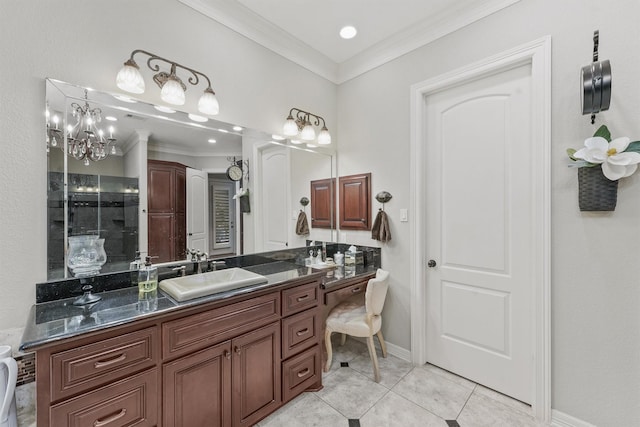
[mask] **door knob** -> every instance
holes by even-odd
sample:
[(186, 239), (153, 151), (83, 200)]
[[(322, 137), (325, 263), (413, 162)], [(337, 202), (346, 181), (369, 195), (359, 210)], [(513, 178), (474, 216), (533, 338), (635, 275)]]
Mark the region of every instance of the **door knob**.
[(427, 264), (428, 267), (432, 268), (436, 266), (437, 264), (435, 260), (429, 260)]

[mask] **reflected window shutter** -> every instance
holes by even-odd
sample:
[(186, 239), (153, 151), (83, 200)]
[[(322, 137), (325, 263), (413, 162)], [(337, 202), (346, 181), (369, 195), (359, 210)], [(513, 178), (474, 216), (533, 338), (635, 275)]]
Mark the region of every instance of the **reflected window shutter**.
[(213, 198), (214, 202), (213, 207), (214, 229), (215, 237), (215, 248), (228, 246), (230, 242), (231, 224), (230, 225), (231, 218), (229, 217), (230, 207), (230, 199), (231, 199), (229, 190), (224, 188), (213, 188)]

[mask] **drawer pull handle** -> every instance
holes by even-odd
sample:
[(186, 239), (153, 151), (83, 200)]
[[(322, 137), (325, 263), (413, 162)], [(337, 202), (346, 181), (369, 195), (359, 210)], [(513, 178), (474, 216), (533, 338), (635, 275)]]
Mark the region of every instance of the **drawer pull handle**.
[(297, 376), (300, 378), (304, 377), (305, 376), (310, 372), (309, 368), (305, 368), (305, 369), (299, 372), (298, 372)]
[(104, 426), (117, 420), (125, 416), (127, 411), (125, 408), (124, 408), (119, 411), (120, 412), (103, 419), (96, 420), (93, 424), (94, 427), (99, 427)]
[(311, 296), (308, 294), (305, 295), (297, 298), (297, 302), (301, 302), (308, 299)]
[(358, 287), (351, 290), (352, 293), (356, 293), (361, 291), (361, 289), (362, 288)]
[(304, 329), (297, 332), (296, 333), (297, 336), (301, 336), (307, 334), (309, 331), (309, 329), (307, 328)]
[(118, 356), (108, 360), (98, 361), (94, 363), (94, 367), (97, 369), (103, 368), (123, 361), (126, 359), (126, 355), (127, 354), (123, 353)]
[(223, 356), (227, 359), (231, 359), (231, 353), (227, 350), (225, 350), (223, 354)]

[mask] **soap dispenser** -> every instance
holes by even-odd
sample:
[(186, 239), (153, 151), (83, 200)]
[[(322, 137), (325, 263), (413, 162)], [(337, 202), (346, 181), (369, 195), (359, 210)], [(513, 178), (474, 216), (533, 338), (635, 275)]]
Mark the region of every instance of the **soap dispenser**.
[(139, 270), (140, 268), (143, 264), (141, 261), (141, 259), (140, 255), (141, 255), (140, 251), (136, 251), (136, 255), (134, 261), (130, 263), (130, 270)]
[(147, 256), (144, 266), (139, 269), (138, 276), (138, 282), (139, 292), (149, 292), (157, 290), (158, 280), (158, 269), (151, 264), (151, 257)]

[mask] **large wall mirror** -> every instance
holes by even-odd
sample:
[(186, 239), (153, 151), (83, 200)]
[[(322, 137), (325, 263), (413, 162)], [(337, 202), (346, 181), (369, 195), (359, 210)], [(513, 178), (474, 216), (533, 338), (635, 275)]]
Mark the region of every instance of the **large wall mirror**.
[[(276, 140), (270, 134), (188, 114), (168, 108), (47, 78), (46, 83), (46, 111), (48, 170), (47, 224), (48, 228), (48, 280), (72, 276), (67, 267), (67, 250), (71, 237), (89, 235), (103, 238), (107, 260), (100, 273), (128, 270), (138, 250), (144, 256), (154, 251), (161, 251), (162, 261), (186, 259), (186, 249), (197, 249), (215, 258), (305, 246), (305, 240), (335, 241), (335, 229), (312, 229), (309, 207), (299, 204), (303, 197), (310, 198), (310, 181), (335, 177), (335, 160), (332, 153), (293, 144), (287, 140)], [(73, 144), (69, 134), (79, 140), (87, 136), (86, 122), (71, 130), (84, 110), (93, 111), (91, 132), (108, 143), (104, 153), (94, 152), (101, 160), (83, 159), (82, 146)], [(296, 223), (301, 210), (309, 217), (310, 235), (296, 235)], [(243, 175), (236, 181), (229, 179), (227, 172), (232, 163), (240, 167)]]

